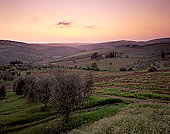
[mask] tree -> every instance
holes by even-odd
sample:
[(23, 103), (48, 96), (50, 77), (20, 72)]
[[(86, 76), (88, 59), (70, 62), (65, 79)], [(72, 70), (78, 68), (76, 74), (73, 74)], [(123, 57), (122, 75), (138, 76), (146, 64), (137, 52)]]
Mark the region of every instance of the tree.
[(94, 52), (91, 56), (91, 59), (95, 59), (99, 57), (98, 52)]
[(25, 84), (23, 88), (24, 90), (24, 95), (28, 100), (33, 101), (38, 101), (38, 97), (39, 95), (37, 91), (38, 87), (38, 78), (36, 76), (32, 75), (27, 75), (25, 78)]
[(165, 58), (165, 53), (166, 52), (162, 51), (161, 56), (161, 58)]
[(14, 81), (13, 87), (13, 91), (16, 92), (17, 95), (24, 95), (24, 87), (26, 84), (25, 78), (23, 77), (19, 77), (18, 79)]
[(114, 51), (112, 52), (113, 56), (112, 58), (115, 58), (115, 52)]
[(15, 82), (14, 80), (13, 91), (16, 92), (17, 95), (22, 95), (28, 99), (29, 100), (33, 101), (37, 101), (37, 95), (38, 97), (37, 92), (38, 84), (37, 79), (38, 81), (37, 77), (36, 77), (32, 75), (27, 75), (24, 77), (22, 77), (18, 78)]
[(0, 85), (0, 98), (4, 98), (6, 94), (6, 89), (4, 84), (2, 82)]
[(39, 79), (38, 84), (38, 88), (36, 94), (37, 92), (38, 100), (40, 101), (44, 104), (45, 108), (46, 106), (49, 101), (51, 97), (51, 93), (53, 84), (53, 81), (50, 76), (46, 76), (46, 77)]
[(82, 79), (82, 86), (83, 84), (82, 88), (83, 86), (82, 90), (83, 94), (83, 98), (86, 99), (86, 97), (87, 97), (92, 94), (93, 90), (91, 89), (94, 83), (93, 76), (91, 73), (87, 73), (84, 77), (84, 79)]
[(98, 66), (96, 62), (93, 62), (91, 65), (92, 70), (99, 71), (99, 70)]
[(51, 104), (52, 102), (53, 107), (57, 108), (58, 112), (64, 115), (64, 122), (67, 124), (69, 120), (69, 117), (72, 111), (75, 110), (79, 109), (84, 100), (89, 96), (91, 91), (89, 90), (87, 90), (87, 88), (90, 89), (92, 85), (88, 78), (89, 76), (88, 77), (84, 77), (84, 79), (79, 75), (75, 73), (68, 73), (64, 71), (58, 71), (54, 76), (55, 84), (54, 89), (52, 93)]
[(109, 54), (109, 58), (114, 58), (114, 55), (111, 51)]

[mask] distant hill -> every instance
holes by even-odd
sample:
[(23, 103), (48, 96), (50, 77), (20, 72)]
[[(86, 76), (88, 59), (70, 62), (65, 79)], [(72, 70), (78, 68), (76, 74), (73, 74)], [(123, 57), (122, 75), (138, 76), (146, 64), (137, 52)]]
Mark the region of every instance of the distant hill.
[(128, 40), (115, 41), (96, 43), (90, 44), (76, 43), (38, 43), (32, 44), (21, 42), (6, 40), (0, 40), (0, 64), (8, 64), (13, 60), (21, 60), (26, 62), (37, 63), (41, 63), (50, 62), (56, 60), (57, 58), (64, 57), (74, 57), (77, 55), (78, 58), (83, 57), (87, 57), (86, 55), (90, 56), (93, 52), (97, 51), (105, 53), (114, 50), (116, 51), (125, 53), (126, 55), (133, 56), (139, 56), (148, 55), (156, 53), (160, 53), (162, 51), (170, 51), (170, 38), (159, 38), (161, 39), (157, 39), (146, 41), (126, 41)]
[(113, 49), (117, 47), (125, 46), (130, 45), (141, 45), (139, 46), (143, 45), (154, 44), (166, 43), (170, 43), (170, 38), (159, 38), (161, 39), (157, 39), (146, 41), (131, 41), (125, 40), (117, 41), (105, 42), (93, 44), (85, 45), (81, 45), (76, 48), (78, 48), (84, 50), (98, 50), (102, 49), (104, 50), (109, 49)]
[(65, 46), (56, 46), (52, 47), (50, 46), (46, 46), (35, 44), (31, 44), (20, 42), (5, 40), (0, 40), (0, 64), (8, 64), (13, 60), (18, 60), (18, 59), (22, 60), (26, 62), (39, 62), (48, 61), (58, 58), (56, 57), (66, 56), (77, 53), (83, 51), (76, 48)]

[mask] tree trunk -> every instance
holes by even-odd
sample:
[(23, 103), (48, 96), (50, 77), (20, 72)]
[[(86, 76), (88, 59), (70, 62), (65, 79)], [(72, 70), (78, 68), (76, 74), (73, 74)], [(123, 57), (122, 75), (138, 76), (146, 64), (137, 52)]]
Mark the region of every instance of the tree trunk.
[(65, 116), (65, 123), (68, 124), (69, 118), (70, 113), (68, 111)]

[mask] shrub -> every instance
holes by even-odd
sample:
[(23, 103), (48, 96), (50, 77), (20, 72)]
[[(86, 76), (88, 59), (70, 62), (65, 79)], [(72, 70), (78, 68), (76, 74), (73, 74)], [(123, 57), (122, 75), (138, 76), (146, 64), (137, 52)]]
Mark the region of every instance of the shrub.
[(91, 70), (91, 68), (88, 64), (85, 70)]
[(166, 52), (162, 51), (161, 56), (161, 58), (165, 58), (165, 53)]
[(118, 70), (123, 71), (127, 71), (127, 69), (125, 68), (121, 68)]
[(91, 59), (95, 59), (99, 57), (98, 52), (94, 52), (91, 56)]
[(13, 77), (14, 76), (16, 75), (16, 71), (10, 71), (10, 73)]
[(31, 75), (31, 73), (32, 72), (28, 71), (27, 70), (26, 75)]
[(4, 83), (0, 84), (0, 98), (4, 98), (6, 94), (6, 89), (4, 84), (2, 84)]
[(127, 56), (126, 54), (125, 58), (129, 58), (128, 54)]
[(99, 71), (99, 70), (98, 66), (96, 62), (93, 62), (91, 65), (92, 70)]
[(157, 70), (157, 68), (156, 67), (152, 67), (150, 68), (149, 68), (148, 72), (156, 72)]
[(2, 76), (3, 80), (8, 80), (9, 75), (10, 75), (8, 70), (5, 70), (5, 71), (1, 73), (1, 78)]
[(128, 71), (132, 71), (134, 69), (132, 68), (128, 68)]

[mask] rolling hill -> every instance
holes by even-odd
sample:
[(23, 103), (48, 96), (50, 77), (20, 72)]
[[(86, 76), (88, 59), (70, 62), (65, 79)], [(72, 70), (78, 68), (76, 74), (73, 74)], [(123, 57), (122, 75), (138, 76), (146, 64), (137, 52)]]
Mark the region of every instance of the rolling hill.
[(143, 46), (153, 44), (165, 44), (170, 43), (170, 38), (161, 38), (159, 39), (155, 39), (147, 41), (131, 41), (125, 40), (115, 41), (105, 42), (92, 44), (86, 45), (81, 45), (76, 48), (78, 48), (84, 50), (98, 50), (102, 49), (106, 50), (109, 49), (113, 49), (117, 47), (122, 47), (130, 45), (136, 45)]
[(12, 41), (4, 40), (0, 40), (0, 64), (9, 64), (10, 61), (15, 60), (22, 60), (26, 62), (41, 62), (46, 61), (46, 62), (54, 59), (58, 57), (68, 56), (69, 55), (77, 53), (83, 51), (76, 48), (65, 46), (50, 46), (34, 44), (30, 44), (21, 42)]
[(155, 53), (160, 53), (161, 51), (170, 52), (170, 38), (159, 38), (161, 39), (157, 39), (146, 41), (126, 41), (128, 40), (114, 41), (106, 42), (89, 44), (77, 43), (45, 43), (33, 44), (21, 42), (5, 40), (0, 40), (0, 64), (8, 64), (13, 60), (21, 60), (26, 62), (35, 63), (45, 63), (57, 60), (58, 59), (65, 57), (71, 59), (71, 57), (76, 57), (78, 58), (83, 57), (81, 58), (90, 56), (93, 52), (97, 51), (101, 53), (108, 53), (109, 51), (113, 51), (122, 52), (126, 55), (133, 56), (131, 57), (140, 56), (148, 56)]

